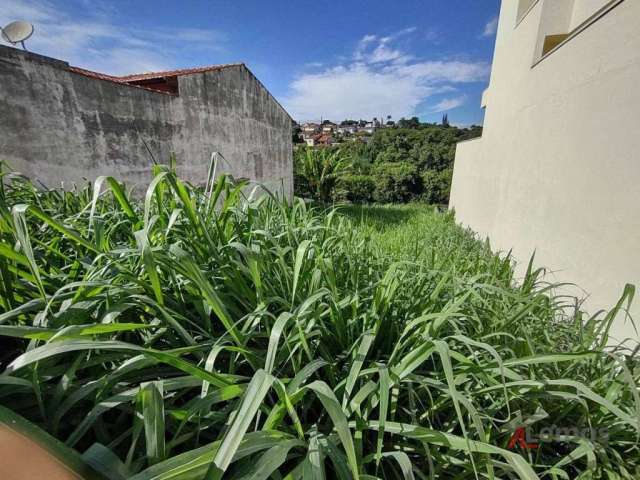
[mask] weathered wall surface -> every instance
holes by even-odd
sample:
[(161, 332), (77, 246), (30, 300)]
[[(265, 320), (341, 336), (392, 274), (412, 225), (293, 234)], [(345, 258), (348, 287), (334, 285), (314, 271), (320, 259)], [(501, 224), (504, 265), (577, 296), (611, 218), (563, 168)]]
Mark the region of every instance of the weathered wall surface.
[[(592, 312), (614, 306), (628, 282), (640, 287), (640, 113), (640, 1), (626, 0), (537, 64), (535, 54), (538, 35), (544, 21), (544, 8), (555, 0), (541, 0), (516, 28), (517, 1), (503, 2), (482, 138), (458, 145), (454, 172), (450, 206), (456, 210), (457, 219), (491, 240), (493, 246), (505, 251), (514, 248), (515, 257), (525, 266), (530, 256), (536, 250), (536, 263), (554, 270), (549, 280), (576, 283), (581, 289), (573, 288), (570, 292), (586, 299), (585, 307)], [(638, 336), (632, 325), (620, 317), (613, 330), (618, 339)], [(640, 303), (637, 298), (632, 313), (640, 328)]]
[(9, 162), (13, 168), (52, 187), (92, 180), (101, 175), (112, 175), (131, 184), (148, 183), (152, 161), (145, 142), (158, 162), (166, 163), (172, 151), (177, 155), (179, 173), (189, 181), (197, 183), (205, 181), (211, 152), (218, 151), (229, 162), (220, 166), (220, 170), (263, 183), (272, 188), (283, 189), (286, 194), (292, 193), (291, 118), (245, 66), (241, 65), (179, 77), (179, 95), (171, 95), (89, 77), (69, 71), (66, 63), (0, 45), (0, 158)]

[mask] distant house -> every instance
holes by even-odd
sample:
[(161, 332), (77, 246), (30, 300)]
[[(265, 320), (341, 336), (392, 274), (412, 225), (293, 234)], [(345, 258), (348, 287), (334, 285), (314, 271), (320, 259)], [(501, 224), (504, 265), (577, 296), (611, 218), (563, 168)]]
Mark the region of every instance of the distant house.
[(334, 138), (330, 135), (325, 134), (321, 134), (317, 140), (317, 144), (322, 145), (331, 145), (335, 143), (336, 143)]
[(360, 130), (370, 134), (373, 134), (378, 127), (375, 122), (367, 122), (364, 127)]
[(305, 139), (306, 145), (312, 147), (322, 145), (332, 145), (336, 143), (336, 142), (333, 136), (325, 134), (317, 134)]
[(302, 132), (305, 139), (310, 138), (319, 133), (320, 133), (321, 129), (319, 124), (315, 123), (304, 123), (302, 126)]
[(328, 121), (324, 121), (322, 125), (322, 130), (321, 130), (323, 134), (332, 134), (337, 129), (337, 125), (334, 123)]
[(341, 126), (336, 129), (337, 133), (343, 135), (352, 135), (356, 133), (357, 131), (357, 127), (353, 125), (349, 125), (345, 126)]

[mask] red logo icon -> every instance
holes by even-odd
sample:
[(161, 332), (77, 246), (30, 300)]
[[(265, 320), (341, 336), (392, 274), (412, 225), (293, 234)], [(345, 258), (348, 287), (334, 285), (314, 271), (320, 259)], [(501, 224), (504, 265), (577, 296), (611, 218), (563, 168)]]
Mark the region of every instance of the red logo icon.
[(518, 445), (523, 449), (537, 449), (540, 445), (536, 443), (527, 443), (527, 433), (525, 427), (518, 427), (515, 431), (511, 437), (508, 445), (508, 449), (514, 449), (515, 446)]

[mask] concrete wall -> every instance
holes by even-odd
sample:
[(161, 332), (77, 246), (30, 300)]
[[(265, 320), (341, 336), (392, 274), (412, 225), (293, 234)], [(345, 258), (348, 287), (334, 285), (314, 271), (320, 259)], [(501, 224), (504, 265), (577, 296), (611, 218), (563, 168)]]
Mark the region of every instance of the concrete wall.
[(244, 177), (264, 183), (271, 188), (284, 188), (286, 195), (292, 192), (292, 150), (290, 117), (246, 67), (240, 65), (179, 77), (179, 95), (172, 95), (85, 76), (68, 70), (69, 64), (0, 45), (0, 159), (7, 161), (17, 170), (52, 187), (95, 178), (100, 175), (111, 175), (129, 183), (144, 184), (149, 181), (152, 161), (145, 145), (145, 141), (158, 162), (167, 163), (171, 151), (177, 155), (179, 173), (187, 180), (197, 183), (205, 180), (211, 152), (218, 151), (230, 162), (221, 168), (237, 177)]
[[(580, 288), (565, 288), (566, 292), (587, 298), (584, 307), (592, 313), (615, 305), (627, 282), (640, 287), (640, 60), (640, 0), (625, 0), (609, 11), (541, 60), (537, 48), (546, 18), (557, 0), (540, 0), (517, 27), (518, 2), (507, 0), (502, 5), (492, 75), (488, 91), (483, 137), (458, 145), (454, 172), (450, 207), (455, 209), (458, 220), (492, 241), (493, 247), (505, 251), (513, 248), (517, 259), (524, 264), (535, 250), (537, 263), (554, 270), (547, 280), (576, 283)], [(619, 317), (613, 332), (618, 340), (639, 337), (630, 324)], [(640, 326), (640, 301), (636, 301), (631, 313)], [(579, 2), (579, 16), (585, 17), (583, 8), (587, 3), (599, 6), (602, 2)]]

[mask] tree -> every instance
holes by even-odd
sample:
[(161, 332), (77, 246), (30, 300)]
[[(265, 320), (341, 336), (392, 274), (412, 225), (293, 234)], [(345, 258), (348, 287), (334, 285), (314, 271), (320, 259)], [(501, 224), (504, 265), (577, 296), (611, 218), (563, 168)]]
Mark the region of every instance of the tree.
[(338, 180), (333, 195), (333, 199), (338, 202), (347, 201), (354, 203), (368, 203), (373, 200), (375, 187), (376, 187), (374, 177), (370, 175), (352, 174), (342, 175)]
[(375, 186), (374, 197), (376, 201), (383, 203), (398, 203), (407, 202), (416, 197), (421, 192), (421, 179), (418, 174), (416, 166), (407, 162), (397, 162), (393, 163), (382, 163), (377, 165), (374, 172)]
[(450, 167), (442, 171), (432, 170), (425, 170), (421, 177), (423, 190), (422, 199), (425, 203), (444, 205), (448, 203), (449, 199), (453, 171)]
[(420, 123), (419, 118), (415, 116), (408, 120), (404, 118), (401, 118), (397, 123), (400, 128), (416, 129), (420, 127)]
[(304, 194), (305, 189), (315, 199), (324, 203), (331, 201), (332, 195), (336, 182), (340, 175), (347, 173), (350, 165), (348, 158), (340, 149), (322, 148), (315, 149), (311, 147), (296, 150), (295, 159), (295, 171), (302, 188), (296, 187), (296, 191)]
[[(457, 143), (481, 135), (482, 127), (475, 126), (463, 129), (452, 126), (444, 126), (440, 122), (432, 124), (403, 119), (405, 127), (387, 128), (377, 130), (373, 135), (367, 136), (368, 142), (356, 140), (365, 133), (358, 133), (353, 140), (324, 150), (334, 153), (340, 151), (339, 156), (348, 163), (348, 169), (335, 173), (337, 180), (329, 177), (327, 181), (333, 193), (331, 198), (356, 202), (367, 201), (370, 190), (371, 180), (375, 182), (374, 200), (381, 202), (402, 202), (418, 200), (439, 204), (446, 204), (448, 200), (451, 176)], [(296, 167), (296, 195), (314, 198), (319, 198), (321, 192), (326, 190), (317, 188), (317, 182), (312, 181), (313, 189), (305, 187), (307, 180), (299, 171), (302, 167)], [(410, 164), (415, 171), (410, 171), (406, 164)], [(443, 116), (443, 120), (449, 121), (448, 114)], [(415, 125), (419, 128), (408, 128), (407, 125)], [(380, 164), (385, 164), (384, 168), (379, 169)], [(405, 164), (399, 168), (397, 164)]]
[(293, 121), (292, 122), (292, 140), (293, 144), (305, 143), (304, 142), (304, 141), (301, 137), (301, 133), (302, 131), (300, 126), (297, 122)]

